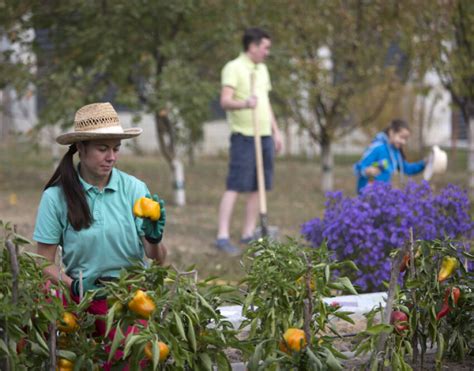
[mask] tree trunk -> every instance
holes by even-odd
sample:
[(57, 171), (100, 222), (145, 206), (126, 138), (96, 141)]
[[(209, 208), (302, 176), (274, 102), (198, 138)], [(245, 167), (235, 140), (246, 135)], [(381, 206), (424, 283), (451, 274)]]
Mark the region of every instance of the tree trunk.
[(459, 134), (459, 115), (455, 113), (457, 111), (453, 110), (452, 109), (451, 118), (451, 151), (450, 158), (451, 156), (451, 161), (454, 161), (456, 157), (457, 147), (457, 141)]
[(0, 141), (6, 142), (9, 138), (13, 129), (14, 129), (11, 108), (12, 103), (10, 93), (10, 89), (5, 88), (4, 90), (0, 90)]
[(333, 170), (334, 161), (333, 154), (331, 148), (331, 144), (329, 139), (324, 139), (321, 144), (321, 154), (322, 176), (321, 188), (323, 192), (333, 191), (333, 185), (334, 187)]
[(159, 113), (155, 114), (155, 120), (160, 150), (168, 164), (172, 173), (172, 182), (174, 193), (174, 197), (173, 197), (175, 205), (180, 206), (184, 206), (186, 202), (184, 176), (184, 168), (182, 162), (178, 157), (176, 153), (176, 135), (173, 124), (169, 119), (166, 112), (162, 111)]
[[(426, 96), (423, 94), (414, 94), (415, 102), (414, 106), (415, 106), (412, 117), (413, 117), (413, 122), (418, 124), (418, 155), (423, 156), (424, 137), (425, 133), (424, 134), (425, 124), (425, 112)], [(422, 88), (417, 88), (420, 89)]]
[(181, 160), (175, 158), (172, 162), (171, 166), (172, 168), (173, 179), (174, 201), (175, 205), (179, 206), (183, 206), (186, 204), (185, 181), (184, 172), (184, 168)]
[(56, 124), (48, 129), (47, 128), (48, 142), (50, 145), (51, 150), (51, 154), (53, 161), (52, 168), (55, 169), (58, 167), (61, 160), (61, 155), (60, 146), (56, 145), (55, 144), (55, 139), (60, 133), (60, 129)]
[(193, 143), (190, 143), (188, 146), (187, 151), (187, 155), (188, 163), (190, 166), (194, 166), (195, 164), (195, 148)]
[(284, 137), (285, 145), (283, 146), (283, 150), (282, 154), (285, 155), (291, 155), (292, 143), (291, 127), (291, 123), (289, 120), (285, 119), (284, 124), (284, 133), (285, 133)]
[(419, 99), (421, 100), (419, 107), (418, 121), (419, 127), (418, 148), (418, 153), (421, 155), (423, 153), (424, 147), (424, 117), (425, 109), (424, 111), (425, 101), (425, 96), (421, 96)]
[(469, 116), (468, 122), (469, 128), (469, 137), (468, 163), (469, 181), (468, 183), (470, 192), (471, 199), (474, 199), (474, 116), (470, 111)]

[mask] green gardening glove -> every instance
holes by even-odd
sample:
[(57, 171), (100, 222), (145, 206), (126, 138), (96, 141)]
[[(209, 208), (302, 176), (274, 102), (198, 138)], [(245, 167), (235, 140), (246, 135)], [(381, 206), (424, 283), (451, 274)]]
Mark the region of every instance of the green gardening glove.
[(166, 212), (165, 205), (164, 201), (155, 194), (152, 197), (148, 194), (145, 196), (152, 199), (160, 204), (160, 217), (157, 221), (153, 221), (147, 217), (143, 219), (142, 229), (145, 234), (145, 239), (149, 242), (153, 244), (159, 243), (162, 239), (164, 231), (166, 220)]

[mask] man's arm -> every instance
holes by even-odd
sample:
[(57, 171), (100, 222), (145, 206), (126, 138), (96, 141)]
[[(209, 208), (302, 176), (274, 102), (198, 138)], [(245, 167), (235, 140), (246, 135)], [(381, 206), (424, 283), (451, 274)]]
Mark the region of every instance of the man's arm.
[(280, 131), (278, 127), (277, 123), (271, 104), (270, 105), (271, 125), (272, 129), (272, 133), (275, 147), (275, 151), (278, 153), (282, 150), (283, 146), (283, 139)]
[(252, 95), (244, 101), (236, 100), (234, 96), (235, 89), (229, 86), (223, 86), (221, 92), (220, 101), (221, 107), (225, 110), (231, 110), (250, 109), (255, 108), (257, 103), (257, 97)]

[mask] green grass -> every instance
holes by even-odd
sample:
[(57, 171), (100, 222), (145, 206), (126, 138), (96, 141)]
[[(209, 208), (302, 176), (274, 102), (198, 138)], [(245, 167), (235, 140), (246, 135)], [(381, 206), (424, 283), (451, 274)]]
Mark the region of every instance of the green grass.
[[(185, 164), (187, 206), (179, 208), (172, 205), (173, 195), (170, 169), (160, 154), (137, 156), (122, 154), (117, 167), (145, 181), (153, 193), (157, 193), (167, 201), (167, 211), (168, 217), (164, 242), (168, 246), (169, 256), (168, 262), (181, 270), (195, 264), (201, 278), (211, 275), (218, 275), (223, 279), (236, 281), (243, 275), (238, 258), (231, 258), (219, 253), (213, 246), (217, 228), (218, 205), (224, 188), (227, 169), (227, 156), (207, 157), (198, 157), (193, 166)], [(31, 239), (38, 204), (43, 186), (53, 173), (53, 161), (48, 150), (32, 150), (28, 143), (0, 145), (0, 219), (9, 220), (18, 225), (19, 232)], [(298, 237), (301, 224), (310, 219), (323, 215), (324, 198), (320, 189), (320, 165), (318, 159), (293, 158), (279, 157), (275, 163), (275, 189), (267, 195), (269, 224), (279, 227), (280, 236)], [(352, 165), (359, 156), (336, 156), (335, 177), (335, 188), (341, 190), (350, 195), (355, 195), (355, 178), (352, 171)], [(451, 182), (463, 187), (467, 187), (466, 156), (465, 152), (458, 150), (456, 161), (451, 163), (447, 174), (434, 180), (433, 187), (439, 188)], [(235, 209), (231, 228), (233, 241), (238, 241), (244, 214), (245, 197), (240, 195)], [(19, 200), (16, 205), (11, 204), (10, 197), (14, 192)], [(422, 179), (417, 175), (416, 180)]]

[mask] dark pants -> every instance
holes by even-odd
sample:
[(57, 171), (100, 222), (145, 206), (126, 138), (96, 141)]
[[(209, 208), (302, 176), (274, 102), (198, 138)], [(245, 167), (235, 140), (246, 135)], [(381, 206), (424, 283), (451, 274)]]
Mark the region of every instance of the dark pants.
[[(231, 144), (229, 152), (230, 160), (226, 186), (228, 190), (239, 192), (254, 192), (258, 190), (254, 136), (246, 136), (234, 132), (231, 136)], [(273, 183), (273, 174), (274, 144), (271, 136), (261, 136), (265, 186), (266, 190), (271, 190)]]

